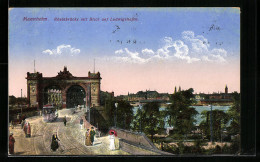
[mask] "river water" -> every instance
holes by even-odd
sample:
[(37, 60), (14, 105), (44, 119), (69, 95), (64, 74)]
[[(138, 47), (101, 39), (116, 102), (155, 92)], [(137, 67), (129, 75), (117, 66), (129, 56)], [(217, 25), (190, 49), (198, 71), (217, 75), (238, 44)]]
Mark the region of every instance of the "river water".
[[(202, 120), (201, 112), (205, 110), (210, 111), (211, 107), (209, 106), (191, 106), (195, 108), (198, 113), (198, 115), (194, 118), (196, 119), (196, 123), (194, 124), (198, 125), (200, 124), (203, 119)], [(221, 111), (227, 112), (228, 109), (229, 111), (230, 106), (212, 106), (212, 110), (223, 110)], [(169, 117), (167, 116), (165, 119), (165, 128), (170, 126), (168, 124), (166, 121), (167, 121)], [(138, 107), (135, 107), (133, 108), (134, 116), (139, 108), (140, 107)], [(165, 107), (160, 107), (161, 112), (162, 111), (165, 110)]]

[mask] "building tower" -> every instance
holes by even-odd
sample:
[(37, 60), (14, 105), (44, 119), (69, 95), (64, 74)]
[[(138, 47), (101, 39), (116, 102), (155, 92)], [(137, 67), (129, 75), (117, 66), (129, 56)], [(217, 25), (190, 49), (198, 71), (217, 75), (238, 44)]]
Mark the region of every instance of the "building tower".
[(226, 84), (225, 89), (225, 94), (228, 94), (228, 88)]
[(181, 87), (179, 85), (179, 89), (178, 92), (181, 92)]

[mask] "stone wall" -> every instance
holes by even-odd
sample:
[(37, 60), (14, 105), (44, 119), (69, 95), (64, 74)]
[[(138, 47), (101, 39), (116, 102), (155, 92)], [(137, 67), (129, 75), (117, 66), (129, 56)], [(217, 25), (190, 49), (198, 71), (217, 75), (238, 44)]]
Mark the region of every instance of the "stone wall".
[(131, 154), (136, 155), (173, 155), (173, 154), (159, 150), (150, 140), (147, 136), (143, 133), (134, 132), (122, 129), (112, 127), (111, 129), (115, 130), (117, 133), (117, 135), (120, 140), (120, 149), (121, 149)]
[(146, 137), (144, 133), (139, 133), (126, 130), (115, 128), (111, 128), (114, 129), (116, 131), (117, 131), (118, 138), (120, 138), (133, 143), (144, 146), (149, 148), (156, 149), (157, 149), (150, 140)]
[(120, 140), (120, 149), (133, 155), (160, 155), (159, 153), (151, 151), (147, 149), (144, 149), (140, 147), (133, 145), (130, 144), (122, 140)]

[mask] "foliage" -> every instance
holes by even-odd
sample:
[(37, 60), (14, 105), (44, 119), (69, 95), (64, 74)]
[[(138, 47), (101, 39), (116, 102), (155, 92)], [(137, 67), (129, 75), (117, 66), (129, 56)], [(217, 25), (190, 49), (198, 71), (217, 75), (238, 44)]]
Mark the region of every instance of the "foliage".
[(132, 128), (132, 129), (136, 131), (137, 130), (141, 131), (148, 135), (151, 135), (151, 139), (153, 142), (153, 136), (157, 133), (159, 134), (164, 128), (164, 120), (165, 114), (164, 112), (159, 110), (160, 106), (159, 103), (155, 102), (150, 102), (152, 103), (148, 103), (143, 106), (143, 109), (138, 109), (133, 121)]
[(23, 105), (27, 104), (27, 98), (21, 97), (17, 97), (16, 99), (16, 97), (12, 95), (13, 96), (9, 96), (9, 105), (23, 104)]
[(105, 112), (106, 116), (110, 118), (107, 122), (108, 127), (114, 126), (115, 124), (114, 120), (115, 112), (115, 101), (112, 97), (108, 97), (107, 99), (106, 97), (105, 104)]
[[(112, 97), (107, 97), (105, 101), (105, 111), (106, 115), (111, 119), (107, 122), (108, 127), (115, 126), (115, 121), (117, 127), (124, 129), (130, 129), (130, 125), (132, 121), (133, 117), (133, 107), (126, 101), (117, 101)], [(115, 106), (116, 101), (118, 104), (117, 109)], [(116, 121), (115, 120), (116, 118)]]
[(164, 126), (164, 115), (163, 117), (159, 109), (160, 105), (156, 102), (150, 102), (152, 103), (148, 103), (143, 106), (144, 114), (143, 118), (144, 132), (147, 134), (151, 135), (151, 139), (153, 142), (153, 135), (159, 132), (161, 127), (162, 129)]
[[(220, 110), (212, 110), (212, 118), (213, 136), (213, 140), (216, 141), (220, 141), (222, 136), (223, 130), (228, 121), (229, 121), (228, 116), (224, 111)], [(204, 119), (200, 124), (199, 126), (203, 133), (206, 137), (208, 139), (210, 139), (211, 136), (210, 131), (210, 111), (204, 110), (206, 111), (202, 111), (202, 118), (204, 118)]]
[(230, 125), (228, 129), (229, 134), (234, 135), (239, 134), (240, 132), (240, 110), (241, 108), (240, 103), (241, 101), (240, 94), (239, 94), (236, 92), (232, 94), (233, 98), (233, 103), (229, 110), (228, 109), (228, 114), (231, 121)]
[(117, 119), (116, 117), (117, 121), (116, 121), (117, 123), (117, 127), (125, 129), (130, 129), (130, 125), (132, 121), (133, 117), (133, 106), (131, 106), (127, 101), (123, 101), (122, 99), (122, 101), (118, 101), (118, 107), (116, 109)]
[(172, 103), (168, 106), (167, 111), (167, 113), (170, 117), (169, 122), (168, 120), (169, 125), (174, 126), (175, 131), (173, 132), (182, 138), (184, 134), (186, 137), (187, 135), (187, 134), (191, 132), (192, 129), (194, 129), (195, 117), (198, 113), (195, 109), (195, 108), (190, 107), (194, 101), (192, 100), (193, 96), (193, 89), (191, 88), (187, 90), (174, 93), (171, 97), (172, 100), (171, 101)]

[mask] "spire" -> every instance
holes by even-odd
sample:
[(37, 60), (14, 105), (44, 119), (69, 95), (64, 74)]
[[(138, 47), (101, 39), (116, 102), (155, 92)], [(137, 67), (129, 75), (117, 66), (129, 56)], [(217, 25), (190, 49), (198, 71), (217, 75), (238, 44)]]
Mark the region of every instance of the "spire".
[(225, 88), (225, 92), (227, 95), (228, 91), (228, 88), (226, 84)]
[(177, 92), (177, 89), (175, 85), (174, 94)]

